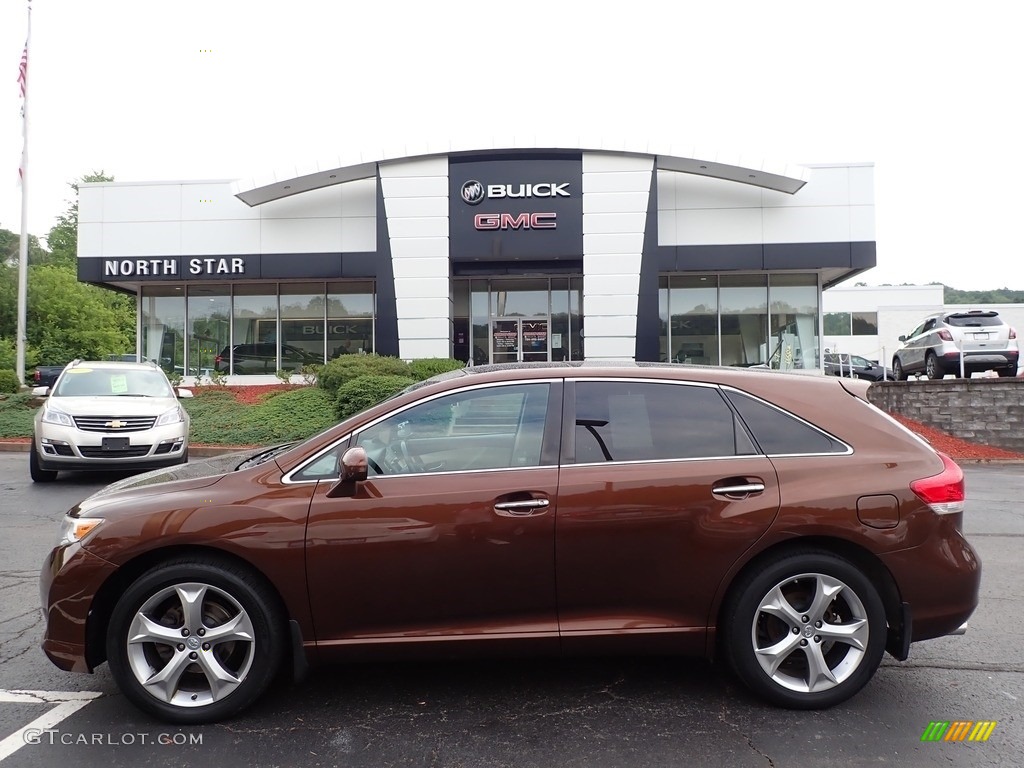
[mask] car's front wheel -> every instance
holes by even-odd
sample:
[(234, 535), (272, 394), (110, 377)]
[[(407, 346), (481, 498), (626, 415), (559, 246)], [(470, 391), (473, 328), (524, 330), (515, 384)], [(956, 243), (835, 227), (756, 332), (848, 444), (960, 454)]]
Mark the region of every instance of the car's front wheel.
[(908, 378), (898, 357), (894, 357), (892, 365), (892, 372), (894, 380), (898, 381), (902, 381)]
[(30, 446), (30, 477), (35, 482), (51, 482), (55, 480), (57, 476), (57, 471), (43, 469), (38, 454), (34, 440)]
[(123, 693), (139, 708), (163, 720), (178, 724), (195, 724), (220, 720), (234, 715), (253, 702), (268, 686), (278, 667), (284, 648), (283, 621), (276, 608), (277, 602), (269, 586), (244, 568), (202, 556), (180, 558), (159, 565), (142, 575), (124, 593), (113, 610), (107, 636), (107, 658), (114, 677)]
[(887, 628), (883, 603), (873, 582), (851, 562), (825, 551), (807, 550), (790, 553), (746, 575), (733, 589), (723, 612), (723, 634), (726, 654), (737, 675), (752, 691), (773, 703), (797, 710), (831, 707), (851, 697), (867, 683), (877, 669), (885, 647)]

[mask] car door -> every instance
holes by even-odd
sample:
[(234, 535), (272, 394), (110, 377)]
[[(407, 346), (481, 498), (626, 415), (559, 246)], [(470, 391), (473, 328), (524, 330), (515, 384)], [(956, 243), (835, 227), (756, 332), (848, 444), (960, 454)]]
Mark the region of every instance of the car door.
[(897, 353), (904, 371), (922, 370), (924, 361), (924, 352), (923, 348), (925, 323), (922, 323), (904, 338), (904, 347)]
[(643, 643), (658, 634), (669, 639), (673, 648), (702, 651), (712, 598), (729, 567), (768, 527), (779, 509), (779, 490), (772, 462), (758, 452), (719, 389), (715, 386), (625, 379), (567, 381), (563, 450), (555, 539), (560, 630), (565, 648), (593, 646), (601, 634), (634, 635)]
[[(307, 567), (310, 599), (319, 649), (341, 649), (350, 644), (473, 639), (547, 642), (553, 651), (558, 646), (555, 600), (554, 539), (562, 385), (556, 380), (474, 386), (434, 397), (373, 422), (352, 436), (351, 444), (366, 448), (370, 475), (349, 499), (328, 497), (333, 480), (320, 480), (313, 495), (307, 532)], [(307, 468), (313, 478), (320, 462), (336, 477), (329, 452)], [(335, 456), (350, 443), (334, 448)]]

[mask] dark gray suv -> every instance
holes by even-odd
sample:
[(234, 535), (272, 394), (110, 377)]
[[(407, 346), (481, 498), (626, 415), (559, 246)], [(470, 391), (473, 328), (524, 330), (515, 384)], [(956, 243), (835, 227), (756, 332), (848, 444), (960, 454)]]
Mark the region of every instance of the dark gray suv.
[(1000, 318), (997, 312), (975, 310), (932, 315), (908, 334), (898, 338), (905, 345), (897, 350), (892, 361), (893, 378), (904, 381), (911, 374), (923, 373), (930, 379), (940, 379), (949, 374), (959, 377), (961, 370), (961, 353), (963, 357), (963, 371), (968, 378), (972, 373), (995, 370), (1001, 378), (1016, 376), (1019, 354), (1016, 332)]

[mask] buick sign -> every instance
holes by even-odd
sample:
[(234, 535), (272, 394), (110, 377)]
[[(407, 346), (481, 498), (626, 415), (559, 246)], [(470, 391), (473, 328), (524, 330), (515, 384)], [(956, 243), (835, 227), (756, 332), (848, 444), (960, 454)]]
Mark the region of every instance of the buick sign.
[(482, 202), (485, 198), (484, 186), (478, 180), (469, 180), (462, 185), (461, 192), (462, 199), (469, 205), (476, 205)]

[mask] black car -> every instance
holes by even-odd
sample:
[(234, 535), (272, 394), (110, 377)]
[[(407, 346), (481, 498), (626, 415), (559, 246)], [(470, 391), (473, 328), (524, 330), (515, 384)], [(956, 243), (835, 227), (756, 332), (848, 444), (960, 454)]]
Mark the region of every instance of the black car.
[[(215, 370), (226, 375), (229, 371), (229, 365), (232, 355), (234, 360), (234, 375), (255, 374), (274, 374), (279, 368), (277, 361), (277, 345), (273, 341), (264, 343), (240, 344), (224, 348), (215, 359)], [(324, 363), (320, 357), (293, 346), (285, 344), (281, 346), (281, 360), (280, 369), (285, 370), (298, 371), (305, 365)]]
[(831, 375), (858, 378), (870, 381), (892, 380), (893, 376), (891, 371), (872, 361), (858, 355), (830, 353), (824, 355), (824, 369), (826, 374)]

